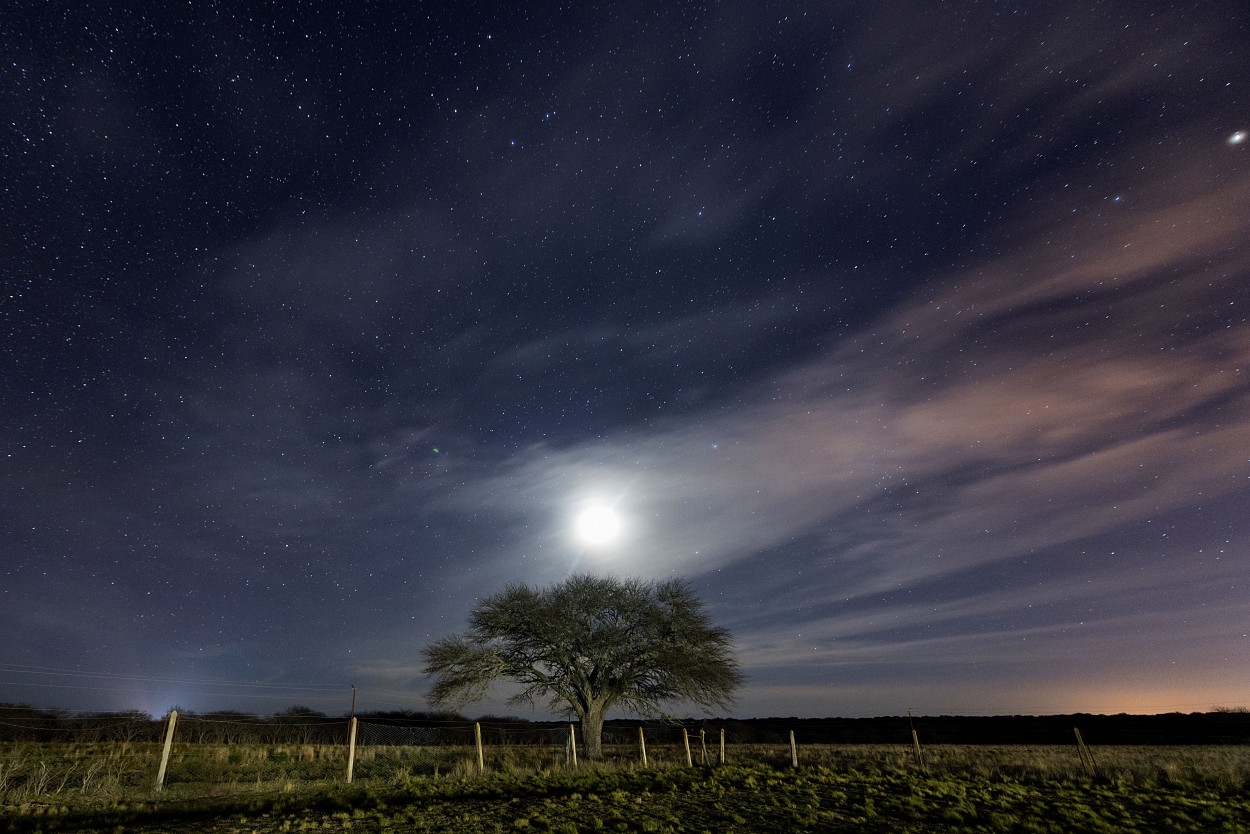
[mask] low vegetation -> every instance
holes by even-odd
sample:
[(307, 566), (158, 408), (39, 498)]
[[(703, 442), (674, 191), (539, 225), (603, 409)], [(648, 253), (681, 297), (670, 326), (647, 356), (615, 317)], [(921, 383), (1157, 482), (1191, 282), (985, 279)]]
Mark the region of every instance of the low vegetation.
[(813, 746), (800, 748), (801, 767), (791, 769), (789, 749), (776, 746), (731, 746), (727, 765), (701, 764), (702, 750), (695, 748), (695, 767), (686, 767), (684, 749), (660, 745), (648, 750), (652, 767), (642, 769), (630, 748), (609, 748), (609, 762), (576, 769), (566, 766), (561, 749), (549, 747), (495, 748), (482, 776), (471, 749), (455, 747), (378, 747), (361, 750), (356, 784), (343, 784), (344, 751), (338, 747), (307, 745), (184, 745), (171, 762), (165, 791), (153, 791), (157, 745), (9, 744), (0, 753), (0, 830), (11, 832), (245, 832), (314, 831), (603, 832), (799, 831), (1104, 832), (1160, 831), (1231, 832), (1250, 830), (1250, 747), (1096, 747), (1098, 772), (1090, 776), (1071, 747), (935, 746), (925, 748), (923, 770), (909, 748), (895, 745)]

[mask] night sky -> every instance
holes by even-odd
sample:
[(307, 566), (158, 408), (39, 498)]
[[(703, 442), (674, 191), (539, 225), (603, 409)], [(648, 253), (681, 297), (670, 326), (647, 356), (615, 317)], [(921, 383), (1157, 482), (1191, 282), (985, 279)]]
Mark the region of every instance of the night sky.
[[(732, 630), (747, 678), (735, 716), (1191, 711), (1250, 704), (1250, 138), (1250, 10), (1242, 2), (934, 3), (192, 3), (9, 3), (0, 15), (0, 217), (0, 700), (76, 709), (276, 711), (297, 703), (341, 715), (358, 687), (357, 710), (425, 708), (421, 647), (464, 628), (473, 602), (516, 582), (546, 586), (576, 572), (687, 579), (716, 623)], [(576, 537), (578, 512), (612, 507), (621, 530), (602, 545)], [(504, 690), (469, 713), (518, 714)]]

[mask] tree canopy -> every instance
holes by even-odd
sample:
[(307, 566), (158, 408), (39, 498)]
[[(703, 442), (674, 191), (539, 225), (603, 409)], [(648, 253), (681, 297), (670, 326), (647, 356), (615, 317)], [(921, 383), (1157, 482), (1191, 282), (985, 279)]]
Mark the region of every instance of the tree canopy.
[(433, 707), (457, 709), (485, 697), (495, 680), (510, 679), (522, 687), (509, 703), (526, 705), (545, 698), (552, 710), (572, 712), (581, 720), (586, 757), (600, 758), (602, 726), (606, 712), (613, 708), (643, 716), (662, 713), (665, 703), (686, 702), (702, 708), (727, 707), (743, 678), (733, 654), (729, 631), (712, 625), (700, 602), (683, 580), (653, 582), (607, 578), (581, 574), (544, 589), (515, 585), (479, 602), (471, 611), (467, 633), (440, 640), (424, 649), (425, 672), (436, 679), (428, 698)]

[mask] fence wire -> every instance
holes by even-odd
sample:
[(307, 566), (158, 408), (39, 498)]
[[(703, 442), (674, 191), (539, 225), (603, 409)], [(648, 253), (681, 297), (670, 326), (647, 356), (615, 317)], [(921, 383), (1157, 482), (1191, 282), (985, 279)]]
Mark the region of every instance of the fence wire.
[[(722, 762), (788, 768), (799, 762), (846, 768), (883, 767), (955, 770), (994, 767), (1010, 772), (1046, 769), (1067, 779), (1087, 776), (1072, 736), (1072, 716), (1047, 719), (1056, 731), (1040, 745), (1001, 745), (997, 748), (940, 744), (960, 719), (916, 719), (914, 727), (925, 750), (922, 764), (906, 718), (877, 720), (895, 743), (849, 743), (860, 725), (849, 723), (735, 722), (611, 722), (603, 729), (603, 757), (614, 764), (636, 767), (645, 766), (716, 766)], [(7, 707), (0, 709), (0, 806), (78, 797), (116, 801), (152, 796), (169, 723), (139, 713), (76, 714)], [(176, 721), (163, 786), (165, 793), (188, 798), (231, 793), (284, 792), (306, 785), (346, 781), (349, 758), (350, 721), (308, 712), (263, 716), (234, 713), (181, 714)], [(493, 772), (531, 772), (572, 765), (568, 722), (433, 720), (372, 715), (358, 720), (353, 765), (353, 780), (407, 780), (420, 777), (476, 775), (480, 769)], [(1219, 767), (1229, 780), (1250, 773), (1250, 747), (1198, 747), (1215, 741), (1240, 746), (1250, 742), (1250, 718), (1236, 715), (1194, 719), (1193, 727), (1211, 726), (1201, 735), (1173, 734), (1171, 744), (1193, 746), (1164, 756), (1126, 753), (1120, 765), (1099, 746), (1098, 768), (1150, 773), (1162, 768), (1181, 773)], [(1158, 722), (1112, 721), (1083, 715), (1090, 746), (1108, 744), (1109, 727), (1144, 735)], [(579, 726), (574, 731), (580, 748), (584, 742)], [(797, 742), (789, 736), (797, 724)]]

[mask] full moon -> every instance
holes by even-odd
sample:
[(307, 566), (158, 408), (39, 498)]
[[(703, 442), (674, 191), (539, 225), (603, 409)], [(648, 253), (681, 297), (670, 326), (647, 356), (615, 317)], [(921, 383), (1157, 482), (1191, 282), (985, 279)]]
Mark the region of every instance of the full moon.
[(610, 508), (602, 506), (596, 506), (585, 510), (576, 518), (576, 531), (579, 538), (585, 543), (595, 545), (605, 544), (616, 538), (621, 526), (619, 518), (615, 512)]

